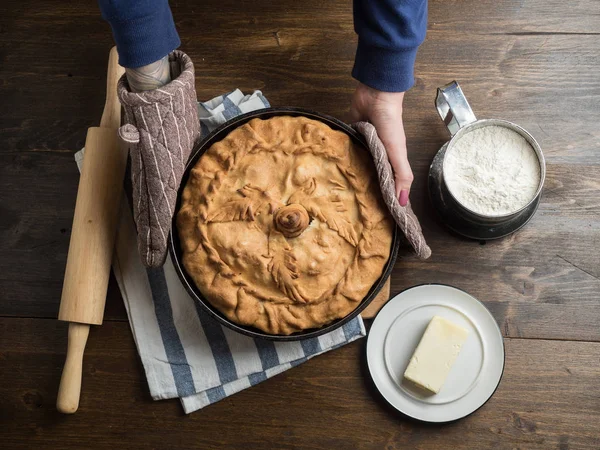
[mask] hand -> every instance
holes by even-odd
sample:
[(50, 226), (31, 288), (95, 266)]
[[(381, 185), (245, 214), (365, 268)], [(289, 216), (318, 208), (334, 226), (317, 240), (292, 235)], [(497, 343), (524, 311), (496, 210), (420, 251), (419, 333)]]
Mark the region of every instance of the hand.
[(408, 161), (406, 143), (402, 117), (404, 92), (385, 92), (374, 89), (360, 83), (352, 97), (351, 114), (353, 121), (368, 121), (374, 125), (381, 140), (385, 147), (389, 160), (394, 172), (397, 197), (401, 206), (407, 206), (410, 188), (414, 177)]

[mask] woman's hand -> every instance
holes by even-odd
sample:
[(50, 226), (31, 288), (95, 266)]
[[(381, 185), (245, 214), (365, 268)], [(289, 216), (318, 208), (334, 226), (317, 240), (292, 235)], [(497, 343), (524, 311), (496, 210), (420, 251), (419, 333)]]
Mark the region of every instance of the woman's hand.
[(357, 88), (352, 98), (351, 113), (352, 121), (368, 121), (374, 125), (380, 138), (384, 145), (395, 176), (396, 194), (401, 206), (406, 206), (413, 178), (413, 174), (408, 161), (406, 143), (402, 117), (404, 92), (382, 92), (360, 83)]

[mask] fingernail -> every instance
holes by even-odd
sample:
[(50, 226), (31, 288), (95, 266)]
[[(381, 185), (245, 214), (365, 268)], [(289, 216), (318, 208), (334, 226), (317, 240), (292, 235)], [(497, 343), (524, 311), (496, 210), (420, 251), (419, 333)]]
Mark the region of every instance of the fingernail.
[(407, 205), (408, 201), (408, 190), (404, 189), (400, 192), (399, 201), (400, 205), (404, 207)]

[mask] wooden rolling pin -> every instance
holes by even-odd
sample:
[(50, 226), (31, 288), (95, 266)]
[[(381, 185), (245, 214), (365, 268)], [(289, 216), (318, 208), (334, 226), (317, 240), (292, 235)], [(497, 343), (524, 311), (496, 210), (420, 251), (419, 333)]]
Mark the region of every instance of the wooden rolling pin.
[(361, 314), (364, 319), (370, 319), (374, 318), (379, 311), (387, 302), (390, 298), (391, 284), (390, 278), (388, 278), (382, 288), (378, 294)]
[(69, 321), (67, 354), (57, 398), (57, 409), (64, 413), (73, 413), (78, 409), (81, 385), (83, 354), (88, 336), (90, 325), (102, 324), (121, 198), (128, 150), (119, 144), (117, 132), (120, 125), (121, 109), (117, 96), (117, 81), (125, 71), (118, 63), (118, 54), (114, 46), (109, 54), (106, 100), (100, 126), (88, 129), (85, 145), (84, 161), (79, 184), (58, 320)]

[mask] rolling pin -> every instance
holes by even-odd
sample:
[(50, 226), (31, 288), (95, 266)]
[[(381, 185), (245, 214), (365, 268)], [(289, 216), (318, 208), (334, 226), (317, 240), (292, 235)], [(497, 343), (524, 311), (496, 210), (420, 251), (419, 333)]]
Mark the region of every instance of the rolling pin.
[(117, 81), (125, 71), (118, 63), (117, 49), (113, 46), (109, 56), (106, 99), (100, 127), (92, 127), (88, 129), (85, 145), (85, 152), (78, 190), (58, 320), (69, 321), (67, 355), (60, 383), (57, 400), (57, 409), (63, 413), (73, 413), (78, 409), (81, 386), (83, 354), (91, 325), (102, 324), (121, 199), (128, 150), (119, 144), (117, 132), (120, 125), (121, 108), (117, 95)]
[(382, 288), (377, 295), (365, 309), (361, 314), (363, 319), (370, 319), (374, 318), (381, 308), (390, 300), (391, 284), (391, 280), (389, 277), (384, 284)]

